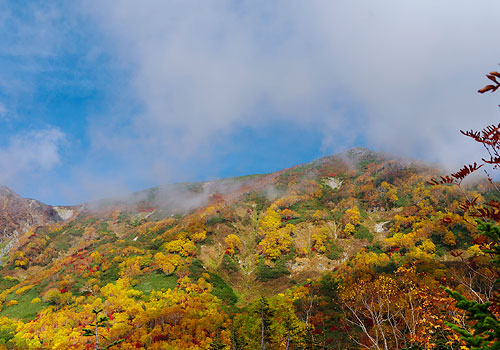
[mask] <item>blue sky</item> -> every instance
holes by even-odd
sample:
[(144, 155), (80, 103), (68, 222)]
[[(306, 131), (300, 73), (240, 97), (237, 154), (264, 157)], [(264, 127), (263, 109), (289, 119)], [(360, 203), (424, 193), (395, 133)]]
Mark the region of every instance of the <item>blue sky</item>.
[(478, 95), (475, 91), (486, 83), (484, 74), (497, 68), (500, 58), (496, 24), (500, 6), (497, 1), (319, 1), (80, 1), (27, 2), (0, 0), (0, 182), (21, 194), (52, 204), (73, 204), (166, 183), (271, 172), (358, 146), (453, 166), (481, 156), (483, 151), (457, 132), (498, 122), (498, 97)]

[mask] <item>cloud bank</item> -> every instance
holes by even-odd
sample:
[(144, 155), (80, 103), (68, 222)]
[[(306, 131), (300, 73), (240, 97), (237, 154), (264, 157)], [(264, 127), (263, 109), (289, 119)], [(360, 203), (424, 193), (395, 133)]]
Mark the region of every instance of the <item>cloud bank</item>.
[(35, 180), (38, 173), (49, 171), (61, 163), (61, 149), (65, 141), (65, 134), (58, 129), (54, 128), (49, 128), (43, 130), (33, 131), (26, 133), (19, 134), (10, 138), (8, 145), (4, 148), (0, 148), (0, 183), (17, 184), (19, 180), (27, 176)]
[(129, 156), (137, 152), (150, 155), (151, 159), (191, 155), (211, 147), (214, 138), (230, 138), (231, 133), (243, 127), (258, 128), (273, 120), (311, 126), (322, 131), (324, 152), (350, 147), (355, 139), (363, 138), (370, 147), (403, 155), (454, 164), (478, 155), (480, 151), (459, 134), (458, 130), (480, 127), (499, 119), (492, 100), (474, 93), (484, 83), (483, 74), (494, 68), (500, 56), (500, 49), (496, 43), (496, 18), (500, 5), (487, 1), (466, 2), (446, 1), (427, 1), (411, 2), (394, 0), (385, 2), (313, 1), (308, 2), (282, 1), (270, 2), (260, 1), (176, 2), (152, 1), (146, 6), (134, 1), (96, 2), (87, 10), (101, 27), (115, 51), (117, 60), (130, 69), (130, 91), (141, 103), (142, 111), (128, 117), (119, 116), (106, 126), (116, 131), (112, 137), (101, 137), (112, 134), (102, 124), (94, 129), (96, 146)]
[[(36, 6), (9, 20), (8, 5), (0, 18), (0, 28), (13, 27), (0, 54), (12, 57), (11, 51), (22, 58), (22, 75), (15, 74), (15, 85), (11, 86), (8, 72), (0, 70), (0, 99), (8, 113), (0, 111), (0, 119), (15, 115), (15, 104), (1, 92), (22, 90), (25, 80), (36, 90), (37, 76), (23, 75), (31, 69), (38, 72), (60, 66), (70, 72), (76, 61), (81, 72), (72, 78), (79, 79), (101, 59), (108, 65), (99, 67), (107, 83), (99, 86), (103, 103), (87, 114), (81, 134), (65, 137), (78, 154), (53, 164), (65, 165), (69, 179), (60, 191), (76, 202), (86, 194), (95, 196), (171, 182), (202, 178), (207, 172), (216, 178), (219, 165), (232, 152), (242, 154), (240, 163), (244, 163), (247, 145), (264, 144), (262, 149), (280, 147), (272, 138), (301, 137), (301, 131), (327, 155), (361, 144), (376, 150), (438, 162), (452, 167), (483, 155), (483, 150), (459, 133), (460, 129), (476, 129), (498, 121), (498, 95), (479, 96), (475, 91), (487, 83), (484, 74), (495, 69), (500, 61), (500, 48), (497, 44), (496, 14), (500, 12), (500, 3), (485, 0), (465, 1), (336, 1), (175, 1), (89, 0), (69, 6), (60, 1), (48, 7)], [(16, 143), (17, 134), (2, 150), (3, 159), (15, 159)], [(62, 90), (76, 85), (65, 80), (65, 71), (53, 81)], [(64, 122), (51, 121), (43, 125), (55, 125), (61, 133), (69, 135)], [(274, 152), (272, 156), (299, 151), (296, 146)], [(22, 162), (33, 164), (47, 173), (54, 167), (44, 167), (33, 160)], [(0, 178), (4, 182), (17, 176), (13, 173)], [(21, 38), (32, 37), (25, 45), (20, 45)], [(87, 86), (94, 84), (91, 79), (81, 84)], [(52, 143), (58, 151), (60, 140)], [(225, 169), (238, 166), (224, 164)], [(289, 145), (300, 144), (291, 139)]]

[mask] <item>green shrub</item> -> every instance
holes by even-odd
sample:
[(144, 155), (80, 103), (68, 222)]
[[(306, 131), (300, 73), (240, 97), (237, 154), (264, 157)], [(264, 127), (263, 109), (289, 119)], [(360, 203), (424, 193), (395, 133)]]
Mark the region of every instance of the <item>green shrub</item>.
[(290, 271), (286, 267), (286, 259), (282, 258), (282, 259), (276, 261), (274, 268), (269, 267), (264, 263), (264, 259), (260, 258), (258, 267), (256, 271), (257, 279), (264, 282), (272, 280), (280, 277), (286, 275), (290, 275)]
[(365, 239), (369, 241), (370, 242), (372, 242), (374, 238), (374, 236), (365, 226), (361, 225), (359, 225), (356, 229), (355, 233), (354, 234), (354, 238), (359, 239)]
[(340, 247), (336, 246), (334, 242), (332, 241), (328, 241), (326, 245), (326, 247), (327, 249), (325, 253), (326, 257), (332, 260), (336, 260), (340, 258), (342, 253), (343, 253), (343, 249)]
[(237, 297), (233, 290), (219, 275), (215, 274), (211, 274), (209, 281), (213, 287), (212, 294), (229, 304), (234, 305), (237, 301)]
[(236, 272), (239, 270), (237, 261), (235, 261), (235, 259), (228, 254), (224, 254), (222, 261), (221, 266), (224, 270), (231, 273), (232, 272)]

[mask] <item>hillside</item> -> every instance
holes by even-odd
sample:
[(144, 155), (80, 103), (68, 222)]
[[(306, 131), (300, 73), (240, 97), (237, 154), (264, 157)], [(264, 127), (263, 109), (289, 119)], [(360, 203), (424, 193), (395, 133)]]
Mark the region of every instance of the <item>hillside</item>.
[[(7, 248), (2, 261), (0, 284), (0, 343), (9, 348), (87, 349), (94, 346), (92, 337), (84, 337), (83, 328), (90, 324), (97, 313), (107, 315), (102, 332), (110, 341), (122, 341), (112, 349), (148, 348), (155, 349), (227, 349), (256, 349), (265, 310), (269, 310), (269, 349), (301, 349), (312, 343), (322, 349), (357, 348), (357, 343), (370, 344), (366, 324), (374, 325), (375, 319), (360, 308), (362, 293), (384, 290), (380, 276), (390, 279), (403, 304), (405, 286), (413, 285), (416, 291), (447, 300), (438, 287), (441, 282), (487, 299), (492, 283), (488, 278), (497, 272), (489, 270), (468, 278), (461, 266), (463, 258), (476, 259), (480, 254), (472, 242), (476, 231), (475, 225), (458, 215), (463, 194), (459, 188), (451, 185), (429, 186), (426, 181), (440, 172), (423, 164), (358, 148), (274, 173), (213, 181), (162, 186), (118, 198), (104, 200), (66, 209), (68, 215), (62, 215), (62, 209), (23, 199), (5, 188), (0, 188), (2, 246)], [(428, 339), (417, 339), (417, 330), (425, 326), (423, 308), (413, 326), (413, 338), (396, 334), (386, 335), (394, 342), (404, 338), (407, 345), (446, 341), (460, 345), (451, 335), (428, 332)], [(469, 194), (485, 199), (495, 196), (485, 181), (467, 189)], [(425, 313), (439, 307), (428, 300)], [(475, 269), (479, 271), (483, 263), (479, 257)]]

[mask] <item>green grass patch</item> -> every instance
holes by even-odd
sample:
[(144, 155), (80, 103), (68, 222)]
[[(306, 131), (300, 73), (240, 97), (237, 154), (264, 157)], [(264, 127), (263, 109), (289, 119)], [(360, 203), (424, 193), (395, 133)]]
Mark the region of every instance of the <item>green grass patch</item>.
[(384, 251), (381, 242), (377, 242), (372, 245), (366, 246), (366, 248), (369, 252), (373, 252), (379, 255), (380, 254), (384, 253)]
[(103, 286), (109, 283), (114, 283), (120, 276), (119, 274), (120, 270), (117, 263), (106, 270), (102, 272), (100, 279), (101, 285), (102, 286)]
[(71, 243), (68, 241), (67, 237), (64, 237), (64, 239), (61, 239), (55, 242), (54, 245), (56, 249), (56, 250), (65, 252), (71, 247)]
[(23, 320), (29, 320), (34, 318), (38, 312), (49, 305), (43, 302), (31, 303), (34, 298), (40, 297), (40, 292), (39, 287), (34, 287), (22, 295), (17, 295), (14, 293), (9, 294), (5, 300), (17, 300), (18, 304), (4, 307), (0, 312), (0, 316), (8, 316), (9, 318), (13, 318)]
[(197, 259), (194, 259), (189, 267), (189, 270), (191, 274), (191, 278), (193, 279), (197, 279), (201, 277), (202, 273), (206, 271), (201, 260)]
[(272, 280), (281, 277), (285, 275), (290, 275), (290, 271), (286, 268), (286, 264), (287, 258), (282, 258), (276, 261), (274, 268), (268, 267), (264, 262), (264, 258), (260, 257), (258, 266), (256, 270), (257, 279), (264, 282)]
[(238, 271), (239, 269), (239, 265), (236, 259), (228, 254), (224, 254), (221, 265), (222, 269), (230, 273), (234, 273)]
[(150, 294), (154, 290), (158, 291), (163, 289), (167, 290), (168, 289), (174, 289), (177, 285), (177, 277), (174, 275), (170, 275), (168, 276), (163, 273), (159, 272), (152, 272), (151, 274), (145, 275), (140, 278), (138, 284), (134, 286), (134, 288), (146, 294)]
[(214, 295), (220, 299), (231, 305), (234, 305), (238, 299), (232, 288), (217, 274), (211, 274), (209, 279), (209, 283), (213, 286), (212, 293)]
[(8, 289), (14, 286), (20, 282), (16, 279), (13, 280), (7, 279), (3, 276), (0, 276), (0, 291)]
[(10, 239), (6, 239), (0, 243), (0, 250), (4, 249), (10, 241)]
[(395, 206), (398, 207), (405, 207), (409, 206), (409, 205), (411, 198), (412, 197), (408, 196), (409, 195), (404, 196), (399, 193), (398, 194), (398, 199), (395, 203)]
[(361, 225), (359, 225), (356, 229), (355, 233), (354, 234), (354, 238), (359, 239), (365, 239), (369, 241), (370, 242), (372, 242), (374, 238), (374, 236), (365, 226)]
[(72, 228), (67, 231), (66, 232), (72, 236), (77, 237), (81, 237), (83, 234), (84, 230), (80, 228)]
[(228, 220), (222, 217), (211, 217), (206, 221), (206, 225), (209, 226), (213, 226), (217, 224), (226, 223)]
[(248, 204), (255, 204), (255, 209), (259, 212), (261, 211), (270, 204), (270, 202), (265, 194), (266, 193), (260, 192), (262, 193), (256, 192), (252, 192), (245, 196), (245, 197), (243, 201)]
[(343, 250), (342, 248), (337, 246), (333, 241), (328, 241), (326, 245), (327, 251), (326, 249), (325, 256), (328, 258), (332, 260), (336, 260), (340, 258), (343, 252)]

